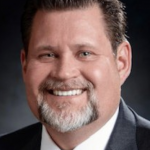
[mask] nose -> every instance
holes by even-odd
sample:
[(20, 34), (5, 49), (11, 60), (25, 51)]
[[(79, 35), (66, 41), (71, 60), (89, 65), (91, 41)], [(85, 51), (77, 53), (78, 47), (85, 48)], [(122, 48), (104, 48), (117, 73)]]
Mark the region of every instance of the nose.
[(67, 80), (72, 78), (76, 78), (78, 77), (80, 73), (79, 68), (79, 63), (78, 65), (77, 60), (74, 60), (76, 59), (71, 57), (67, 56), (69, 57), (65, 57), (58, 59), (56, 63), (55, 62), (55, 67), (51, 72), (51, 77), (61, 81), (63, 80)]

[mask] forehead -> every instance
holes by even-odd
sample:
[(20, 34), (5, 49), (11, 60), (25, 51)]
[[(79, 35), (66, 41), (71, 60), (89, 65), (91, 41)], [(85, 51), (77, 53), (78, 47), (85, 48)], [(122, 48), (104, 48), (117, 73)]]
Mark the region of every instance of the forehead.
[(33, 22), (31, 36), (31, 40), (32, 44), (36, 44), (36, 46), (38, 42), (41, 45), (42, 41), (46, 43), (50, 42), (52, 46), (57, 46), (59, 42), (66, 43), (66, 40), (69, 44), (74, 43), (80, 44), (79, 41), (85, 43), (88, 41), (91, 42), (98, 39), (102, 41), (107, 39), (108, 40), (105, 27), (105, 24), (102, 13), (97, 4), (89, 7), (80, 9), (67, 10), (55, 11), (38, 11), (35, 16)]
[[(71, 23), (75, 24), (75, 21), (79, 23), (85, 24), (87, 21), (87, 23), (91, 22), (99, 25), (100, 24), (104, 25), (105, 24), (103, 14), (101, 10), (98, 5), (99, 4), (93, 4), (92, 6), (88, 6), (84, 8), (78, 8), (80, 9), (72, 8), (74, 9), (57, 10), (50, 11), (46, 10), (41, 10), (37, 11), (37, 12), (33, 20), (33, 26), (37, 26), (38, 28), (38, 25), (47, 24), (51, 25), (51, 26), (55, 24), (56, 22), (57, 24), (61, 22), (59, 21), (64, 21), (60, 24), (62, 25), (67, 22), (71, 24)], [(42, 23), (42, 24), (39, 23), (43, 22)]]

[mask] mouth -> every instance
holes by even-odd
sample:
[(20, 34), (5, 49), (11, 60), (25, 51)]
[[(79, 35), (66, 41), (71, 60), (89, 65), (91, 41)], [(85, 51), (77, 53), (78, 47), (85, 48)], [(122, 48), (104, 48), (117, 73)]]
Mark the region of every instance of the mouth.
[(49, 93), (55, 96), (71, 96), (80, 95), (86, 90), (80, 89), (75, 89), (73, 90), (65, 90), (67, 91), (63, 90), (48, 90)]

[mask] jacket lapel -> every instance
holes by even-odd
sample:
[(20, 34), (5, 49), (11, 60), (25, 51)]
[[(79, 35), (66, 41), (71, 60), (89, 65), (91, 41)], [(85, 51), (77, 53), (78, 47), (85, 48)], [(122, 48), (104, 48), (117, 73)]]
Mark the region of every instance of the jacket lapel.
[(118, 116), (117, 121), (112, 134), (108, 143), (106, 150), (137, 150), (136, 139), (136, 123), (135, 118), (133, 114), (124, 102), (125, 101), (121, 100), (119, 111), (119, 115)]

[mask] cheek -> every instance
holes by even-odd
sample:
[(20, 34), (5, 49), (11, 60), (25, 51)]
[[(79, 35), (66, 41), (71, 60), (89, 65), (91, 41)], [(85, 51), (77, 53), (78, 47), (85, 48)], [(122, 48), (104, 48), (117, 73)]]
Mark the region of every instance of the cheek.
[(36, 117), (38, 118), (38, 109), (37, 98), (39, 86), (45, 79), (48, 76), (50, 68), (46, 66), (45, 65), (30, 61), (27, 66), (26, 71), (24, 74), (24, 79), (26, 90), (27, 97), (28, 103), (30, 107), (30, 108)]
[(98, 101), (98, 106), (101, 117), (106, 118), (110, 118), (110, 117), (114, 112), (118, 106), (119, 105), (120, 97), (120, 92), (119, 75), (116, 66), (114, 62), (107, 59), (102, 59), (102, 60), (92, 65), (91, 63), (88, 68), (89, 69), (84, 70), (86, 75), (86, 79), (91, 82), (94, 86), (94, 90)]
[[(89, 64), (85, 64), (88, 66), (84, 67), (86, 66), (82, 67), (86, 69), (83, 70), (84, 75), (87, 76), (87, 77), (95, 86), (100, 84), (102, 82), (106, 81), (110, 78), (111, 74), (111, 72), (113, 69), (108, 59), (104, 57), (105, 58), (102, 58), (99, 60), (95, 62), (90, 62)], [(100, 83), (98, 82), (99, 80), (100, 82)]]
[(35, 94), (39, 93), (38, 92), (39, 85), (46, 79), (49, 74), (50, 68), (46, 66), (48, 65), (46, 65), (41, 63), (33, 62), (32, 61), (28, 63), (25, 75), (24, 74), (25, 80), (25, 82), (27, 90), (29, 90), (29, 92), (31, 92)]
[(116, 92), (119, 91), (119, 76), (115, 62), (112, 58), (112, 60), (107, 58), (108, 57), (101, 57), (101, 59), (95, 63), (94, 61), (93, 65), (91, 62), (86, 68), (85, 66), (84, 74), (89, 81), (94, 85), (95, 91), (99, 98), (100, 97), (104, 99), (107, 99), (111, 97), (111, 96), (115, 96), (114, 93), (115, 92), (117, 94)]

